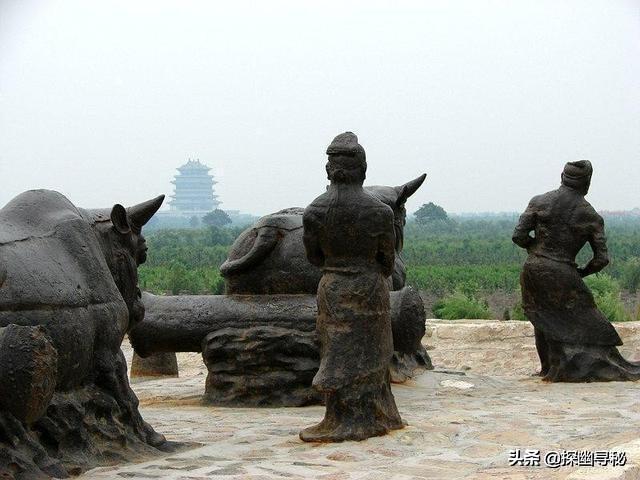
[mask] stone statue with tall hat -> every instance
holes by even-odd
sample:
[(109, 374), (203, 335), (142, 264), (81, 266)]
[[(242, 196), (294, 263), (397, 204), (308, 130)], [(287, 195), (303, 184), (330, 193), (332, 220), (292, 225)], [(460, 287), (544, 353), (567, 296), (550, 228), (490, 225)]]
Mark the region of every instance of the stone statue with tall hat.
[(306, 208), (303, 217), (303, 240), (308, 260), (323, 271), (317, 293), (318, 315), (316, 328), (320, 343), (320, 367), (313, 380), (313, 387), (326, 396), (326, 414), (321, 422), (300, 432), (301, 440), (312, 442), (337, 442), (347, 440), (361, 440), (404, 427), (390, 387), (389, 365), (393, 352), (388, 276), (393, 272), (395, 257), (394, 215), (392, 209), (365, 191), (362, 186), (367, 166), (364, 150), (353, 133), (347, 132), (336, 137), (327, 149), (328, 159), (326, 169), (330, 183), (329, 188)]

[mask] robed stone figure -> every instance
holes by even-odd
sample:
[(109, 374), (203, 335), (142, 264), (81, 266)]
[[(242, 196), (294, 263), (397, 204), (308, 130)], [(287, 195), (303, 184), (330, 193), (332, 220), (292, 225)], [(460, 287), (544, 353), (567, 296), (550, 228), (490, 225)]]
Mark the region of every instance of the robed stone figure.
[(364, 191), (362, 187), (366, 170), (365, 152), (354, 133), (347, 132), (336, 137), (327, 149), (328, 159), (326, 170), (331, 183), (326, 192), (317, 198), (306, 208), (303, 216), (304, 244), (309, 262), (321, 268), (323, 274), (317, 290), (318, 315), (317, 331), (321, 346), (321, 363), (313, 382), (313, 387), (326, 395), (326, 416), (318, 425), (301, 430), (300, 436), (303, 441), (332, 442), (347, 440), (360, 440), (404, 427), (390, 388), (389, 366), (393, 352), (388, 281), (394, 266), (394, 217), (391, 208)]
[[(513, 235), (513, 241), (529, 253), (521, 274), (521, 284), (524, 313), (535, 328), (535, 341), (541, 364), (540, 374), (544, 380), (554, 382), (579, 382), (638, 379), (640, 375), (640, 366), (625, 360), (615, 348), (623, 343), (607, 318), (598, 310), (592, 294), (582, 278), (600, 272), (609, 262), (603, 220), (585, 198), (591, 184), (592, 166), (588, 160), (567, 163), (561, 176), (562, 185), (557, 189), (534, 197), (521, 217)], [(576, 264), (576, 256), (588, 242), (593, 252), (593, 257), (584, 268)]]

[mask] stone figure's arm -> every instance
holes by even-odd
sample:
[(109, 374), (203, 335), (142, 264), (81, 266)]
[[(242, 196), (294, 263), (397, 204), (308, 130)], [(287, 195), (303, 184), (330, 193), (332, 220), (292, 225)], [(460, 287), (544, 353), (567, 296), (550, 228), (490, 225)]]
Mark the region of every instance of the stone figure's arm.
[(304, 231), (303, 236), (303, 241), (307, 258), (311, 264), (320, 267), (324, 265), (325, 258), (318, 239), (318, 231), (314, 217), (312, 213), (305, 211), (303, 218), (303, 227)]
[(535, 229), (536, 221), (536, 208), (534, 199), (531, 200), (524, 213), (520, 216), (519, 221), (513, 232), (512, 241), (522, 248), (526, 249), (530, 247), (536, 239), (529, 234)]
[(385, 228), (384, 228), (379, 236), (378, 251), (376, 258), (378, 262), (382, 265), (382, 272), (386, 277), (391, 276), (394, 270), (395, 260), (395, 231), (393, 225), (393, 212), (388, 206), (383, 215)]
[(588, 241), (593, 252), (593, 257), (589, 263), (583, 268), (577, 268), (582, 278), (600, 271), (609, 264), (609, 258), (604, 227), (604, 223), (603, 218), (596, 214), (597, 218), (594, 223), (593, 230)]

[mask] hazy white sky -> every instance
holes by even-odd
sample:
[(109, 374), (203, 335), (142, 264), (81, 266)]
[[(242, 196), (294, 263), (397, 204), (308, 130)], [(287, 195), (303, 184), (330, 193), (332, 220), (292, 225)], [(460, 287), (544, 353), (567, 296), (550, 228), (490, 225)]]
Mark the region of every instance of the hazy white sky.
[(59, 190), (80, 206), (107, 206), (116, 202), (131, 204), (161, 193), (171, 194), (174, 169), (192, 156), (213, 167), (223, 208), (263, 214), (293, 205), (304, 206), (325, 189), (325, 149), (336, 134), (354, 130), (368, 154), (368, 184), (400, 184), (426, 171), (428, 180), (408, 205), (409, 212), (431, 200), (451, 211), (521, 211), (531, 196), (556, 187), (565, 161), (590, 158), (596, 167), (590, 200), (597, 209), (625, 209), (640, 205), (640, 0), (564, 0), (324, 1), (75, 1), (0, 0), (0, 206), (25, 189), (45, 187)]

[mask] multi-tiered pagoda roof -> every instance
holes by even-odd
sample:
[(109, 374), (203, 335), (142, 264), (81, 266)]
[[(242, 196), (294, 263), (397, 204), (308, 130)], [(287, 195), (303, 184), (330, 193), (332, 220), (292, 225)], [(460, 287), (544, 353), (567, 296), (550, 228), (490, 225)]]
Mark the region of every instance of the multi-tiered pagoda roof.
[(175, 191), (169, 204), (170, 210), (178, 212), (201, 213), (205, 213), (217, 209), (221, 202), (217, 200), (218, 195), (215, 195), (213, 186), (217, 183), (209, 172), (211, 169), (197, 160), (193, 160), (189, 159), (187, 163), (178, 168), (179, 173), (172, 182), (175, 186)]

